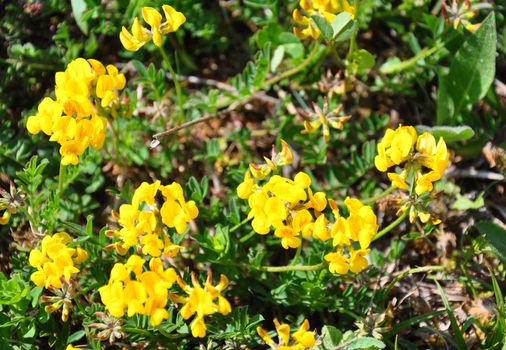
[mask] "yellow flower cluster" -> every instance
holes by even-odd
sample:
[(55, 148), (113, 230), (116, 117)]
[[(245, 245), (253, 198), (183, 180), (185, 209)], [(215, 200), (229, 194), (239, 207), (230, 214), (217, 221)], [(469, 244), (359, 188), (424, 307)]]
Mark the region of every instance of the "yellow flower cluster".
[(143, 271), (143, 267), (146, 261), (141, 257), (137, 255), (131, 255), (126, 264), (116, 263), (112, 269), (110, 275), (109, 283), (99, 288), (101, 299), (107, 310), (113, 317), (120, 317), (124, 316), (126, 308), (129, 318), (136, 314), (141, 314), (150, 316), (150, 323), (154, 326), (159, 325), (163, 320), (168, 318), (168, 313), (165, 307), (168, 299), (168, 289), (172, 287), (178, 276), (176, 272), (173, 268), (164, 269), (162, 262), (160, 258), (152, 258), (149, 263), (149, 271)]
[[(184, 232), (189, 222), (198, 216), (198, 209), (194, 201), (185, 201), (182, 187), (176, 182), (166, 186), (161, 185), (160, 180), (150, 184), (144, 182), (135, 190), (131, 204), (124, 204), (120, 206), (119, 213), (114, 213), (122, 229), (108, 231), (109, 235), (121, 238), (120, 242), (113, 243), (109, 248), (115, 248), (119, 254), (125, 255), (130, 247), (139, 247), (144, 255), (158, 257), (163, 254), (169, 257), (177, 255), (180, 247), (172, 243), (168, 234), (163, 228), (162, 223), (169, 228), (173, 228), (180, 234)], [(160, 210), (155, 202), (159, 190), (164, 200)]]
[(117, 91), (123, 89), (126, 83), (125, 76), (119, 73), (117, 68), (111, 64), (105, 67), (98, 60), (77, 58), (68, 65), (65, 71), (56, 73), (55, 78), (56, 82), (55, 89), (56, 101), (49, 97), (44, 98), (39, 105), (37, 114), (29, 117), (27, 121), (27, 128), (30, 133), (36, 134), (41, 131), (50, 136), (50, 141), (60, 143), (61, 164), (65, 165), (78, 163), (78, 157), (90, 146), (96, 149), (102, 148), (105, 139), (107, 122), (105, 118), (97, 115), (97, 106), (100, 102), (101, 107), (107, 107), (118, 101)]
[(169, 294), (169, 298), (173, 301), (179, 303), (184, 304), (181, 310), (181, 316), (186, 320), (195, 315), (193, 320), (190, 325), (191, 332), (194, 337), (205, 337), (207, 328), (203, 317), (217, 313), (228, 315), (231, 311), (231, 304), (220, 293), (228, 286), (229, 282), (225, 275), (220, 275), (220, 282), (214, 287), (212, 283), (212, 273), (209, 271), (204, 287), (201, 286), (194, 274), (192, 274), (192, 286), (190, 286), (178, 276), (177, 283), (188, 296), (184, 297), (174, 294)]
[[(108, 284), (99, 289), (100, 296), (108, 312), (115, 317), (123, 317), (126, 309), (129, 317), (138, 314), (148, 315), (153, 326), (159, 325), (162, 321), (168, 318), (166, 307), (168, 299), (184, 304), (180, 312), (185, 320), (196, 314), (190, 326), (193, 337), (205, 337), (207, 328), (204, 321), (204, 317), (218, 312), (225, 315), (231, 311), (230, 303), (220, 294), (228, 285), (227, 279), (223, 274), (218, 285), (212, 286), (212, 276), (210, 272), (203, 288), (192, 273), (193, 287), (187, 285), (173, 268), (163, 268), (162, 254), (172, 259), (178, 254), (180, 246), (173, 244), (162, 224), (173, 229), (179, 234), (184, 233), (189, 221), (198, 217), (198, 210), (194, 202), (185, 200), (182, 187), (175, 182), (166, 186), (161, 185), (160, 181), (150, 184), (144, 182), (135, 190), (131, 204), (123, 204), (115, 215), (123, 228), (116, 231), (109, 231), (108, 234), (120, 238), (121, 242), (114, 243), (108, 248), (114, 248), (122, 255), (126, 254), (130, 247), (136, 247), (139, 252), (150, 257), (148, 271), (144, 267), (146, 260), (138, 255), (131, 255), (125, 264), (117, 262), (111, 271)], [(169, 292), (175, 282), (187, 293), (187, 297)], [(159, 209), (156, 203), (158, 191), (165, 201)]]
[[(445, 141), (441, 137), (437, 143), (433, 135), (427, 132), (418, 136), (414, 127), (410, 126), (399, 126), (396, 130), (388, 129), (380, 143), (377, 146), (378, 155), (375, 158), (375, 162), (376, 168), (383, 173), (393, 166), (400, 166), (404, 163), (403, 169), (400, 174), (393, 172), (388, 173), (388, 176), (392, 182), (392, 186), (405, 190), (409, 189), (408, 178), (412, 177), (415, 185), (414, 190), (419, 196), (423, 193), (432, 191), (433, 187), (433, 183), (441, 178), (449, 162), (449, 153), (447, 149)], [(425, 169), (429, 170), (424, 172)]]
[[(342, 217), (335, 202), (329, 200), (329, 204), (332, 209), (334, 221), (331, 225), (325, 217), (321, 216), (315, 224), (314, 232), (324, 238), (328, 237), (333, 239), (333, 246), (336, 247), (336, 251), (328, 254), (324, 257), (329, 263), (329, 270), (333, 273), (344, 274), (350, 271), (356, 273), (363, 271), (368, 265), (368, 260), (364, 257), (369, 254), (369, 245), (376, 234), (378, 230), (377, 218), (370, 206), (365, 206), (358, 199), (350, 198), (346, 198), (344, 202), (348, 210), (349, 214), (347, 218)], [(353, 247), (358, 245), (358, 250)]]
[(67, 247), (67, 244), (72, 241), (71, 237), (65, 232), (60, 232), (50, 236), (46, 236), (42, 239), (41, 246), (41, 250), (37, 249), (33, 249), (30, 253), (29, 258), (29, 264), (38, 270), (31, 275), (31, 280), (38, 286), (43, 286), (46, 288), (61, 288), (64, 282), (70, 282), (72, 275), (77, 274), (80, 270), (75, 266), (86, 260), (88, 256), (87, 252), (79, 247), (75, 248)]
[(346, 198), (345, 203), (349, 213), (347, 218), (342, 217), (335, 202), (331, 200), (328, 201), (334, 217), (332, 224), (323, 213), (327, 206), (326, 194), (322, 192), (313, 193), (310, 187), (311, 179), (305, 172), (299, 172), (293, 180), (277, 175), (273, 175), (261, 186), (258, 180), (266, 178), (261, 174), (260, 178), (258, 173), (247, 171), (243, 181), (237, 188), (238, 198), (247, 199), (250, 209), (248, 217), (252, 220), (251, 225), (256, 233), (264, 235), (269, 233), (274, 227), (274, 236), (281, 238), (282, 247), (286, 249), (299, 247), (302, 243), (302, 238), (312, 238), (324, 241), (332, 239), (336, 251), (325, 256), (326, 260), (330, 262), (329, 268), (331, 272), (343, 274), (349, 271), (359, 272), (366, 268), (368, 264), (365, 257), (369, 252), (368, 248), (378, 229), (377, 219), (371, 207), (365, 206), (357, 199)]
[(293, 30), (296, 36), (302, 39), (309, 37), (317, 40), (320, 35), (320, 31), (314, 22), (310, 17), (313, 16), (321, 16), (330, 24), (332, 23), (336, 15), (341, 12), (349, 12), (354, 19), (356, 10), (354, 6), (350, 6), (347, 0), (300, 0), (299, 5), (301, 9), (296, 8), (292, 14), (293, 20), (303, 28), (294, 27)]
[(299, 329), (291, 335), (294, 341), (290, 345), (290, 326), (287, 324), (280, 324), (278, 320), (274, 319), (275, 326), (278, 336), (279, 342), (275, 343), (266, 330), (261, 327), (257, 327), (257, 332), (267, 345), (269, 345), (272, 349), (295, 350), (301, 350), (313, 348), (316, 344), (314, 332), (309, 331), (310, 326), (308, 321), (306, 318)]
[(125, 48), (130, 51), (137, 51), (151, 39), (156, 46), (161, 47), (162, 43), (162, 34), (166, 34), (177, 31), (180, 26), (187, 20), (183, 13), (177, 11), (172, 7), (168, 5), (163, 5), (162, 9), (165, 15), (166, 20), (162, 23), (162, 15), (155, 9), (151, 7), (142, 7), (142, 15), (145, 22), (150, 25), (151, 29), (149, 30), (141, 25), (137, 17), (135, 17), (134, 22), (132, 26), (131, 33), (123, 26), (119, 37), (121, 42)]

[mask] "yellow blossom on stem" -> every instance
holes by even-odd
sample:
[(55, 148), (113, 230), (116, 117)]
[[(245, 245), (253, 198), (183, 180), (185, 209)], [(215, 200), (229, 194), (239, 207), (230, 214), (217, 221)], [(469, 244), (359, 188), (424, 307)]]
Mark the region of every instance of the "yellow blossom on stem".
[[(180, 247), (172, 242), (166, 228), (173, 228), (179, 233), (183, 233), (189, 222), (198, 216), (198, 209), (194, 201), (186, 201), (181, 186), (174, 182), (170, 185), (163, 186), (159, 180), (151, 184), (144, 182), (135, 190), (132, 200), (132, 204), (124, 204), (120, 206), (119, 213), (112, 213), (122, 227), (120, 230), (108, 230), (108, 235), (116, 238), (120, 238), (122, 242), (116, 242), (108, 246), (107, 249), (116, 249), (118, 253), (124, 255), (132, 247), (139, 247), (143, 254), (158, 257), (162, 254), (173, 258), (179, 251)], [(160, 209), (156, 202), (156, 196), (160, 192), (164, 201)]]
[[(267, 331), (260, 326), (256, 329), (258, 334), (264, 341), (268, 345), (273, 349), (296, 350), (301, 350), (313, 348), (316, 344), (316, 341), (314, 332), (309, 331), (310, 325), (307, 319), (304, 320), (300, 328), (290, 336), (290, 326), (287, 324), (280, 324), (278, 320), (274, 318), (274, 323), (278, 337), (278, 344), (269, 336)], [(294, 341), (290, 341), (292, 337)]]
[(400, 174), (393, 172), (388, 173), (388, 177), (392, 182), (392, 186), (405, 190), (410, 188), (409, 182), (414, 181), (414, 190), (417, 195), (432, 191), (434, 182), (439, 180), (442, 176), (449, 162), (449, 154), (444, 139), (441, 137), (437, 143), (433, 135), (427, 132), (417, 136), (416, 129), (411, 126), (401, 126), (395, 130), (388, 129), (383, 138), (377, 145), (378, 154), (375, 158), (375, 165), (378, 170), (385, 173), (391, 166), (403, 166), (402, 170)]
[(131, 33), (123, 26), (119, 36), (121, 42), (125, 48), (130, 51), (137, 51), (148, 42), (152, 39), (155, 46), (162, 47), (162, 34), (166, 34), (177, 31), (182, 24), (187, 20), (183, 13), (177, 11), (172, 7), (168, 5), (161, 6), (165, 16), (165, 21), (162, 22), (163, 18), (159, 11), (151, 7), (142, 7), (142, 16), (145, 22), (150, 26), (150, 30), (149, 30), (141, 25), (137, 17), (134, 18), (134, 22), (132, 26)]
[(41, 131), (50, 137), (50, 141), (60, 143), (61, 165), (78, 164), (79, 158), (89, 146), (99, 150), (103, 145), (106, 134), (107, 120), (97, 114), (97, 104), (107, 108), (118, 101), (118, 91), (123, 89), (126, 84), (125, 76), (119, 73), (116, 67), (109, 65), (105, 68), (98, 60), (78, 58), (68, 64), (65, 71), (55, 73), (55, 92), (56, 100), (46, 97), (40, 102), (36, 114), (31, 116), (27, 120), (27, 130), (34, 135)]
[(40, 249), (32, 249), (29, 256), (29, 264), (38, 270), (33, 272), (30, 278), (37, 286), (42, 286), (46, 288), (61, 288), (64, 282), (70, 282), (71, 278), (80, 271), (75, 265), (84, 262), (87, 258), (87, 252), (80, 248), (70, 248), (66, 245), (72, 241), (71, 237), (65, 232), (60, 232), (50, 236), (45, 236), (42, 240)]
[(177, 281), (179, 285), (188, 296), (184, 297), (174, 294), (170, 294), (169, 298), (175, 302), (184, 304), (180, 312), (181, 316), (186, 320), (194, 316), (190, 326), (192, 336), (201, 338), (205, 337), (207, 330), (204, 318), (215, 313), (226, 315), (231, 312), (231, 307), (229, 302), (221, 294), (228, 285), (228, 279), (223, 275), (220, 276), (220, 281), (215, 287), (212, 283), (212, 274), (209, 270), (207, 279), (203, 286), (199, 282), (193, 272), (191, 277), (192, 281), (192, 286), (188, 285), (185, 281), (178, 277)]
[(136, 314), (149, 315), (151, 325), (156, 326), (169, 317), (166, 308), (168, 297), (168, 291), (176, 281), (178, 277), (174, 269), (170, 268), (165, 269), (160, 258), (151, 258), (149, 265), (149, 270), (144, 270), (145, 260), (138, 255), (131, 255), (126, 264), (116, 263), (110, 273), (109, 283), (98, 290), (103, 304), (108, 312), (115, 317), (123, 317), (126, 309), (129, 318)]
[(343, 12), (348, 12), (354, 19), (356, 10), (354, 6), (350, 6), (347, 0), (300, 0), (299, 4), (300, 10), (298, 7), (293, 11), (292, 16), (294, 20), (299, 26), (293, 27), (294, 34), (298, 37), (302, 39), (309, 37), (316, 39), (320, 36), (320, 32), (314, 21), (309, 17), (314, 16), (322, 16), (330, 25), (337, 14)]

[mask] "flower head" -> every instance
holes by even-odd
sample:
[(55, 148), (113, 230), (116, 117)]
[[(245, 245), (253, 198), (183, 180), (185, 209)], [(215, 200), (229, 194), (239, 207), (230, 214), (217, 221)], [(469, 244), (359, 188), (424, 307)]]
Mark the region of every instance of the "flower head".
[(118, 91), (124, 89), (126, 82), (125, 76), (119, 73), (117, 67), (108, 64), (107, 69), (98, 61), (93, 59), (86, 60), (82, 58), (77, 58), (70, 63), (64, 71), (55, 73), (55, 91), (56, 101), (48, 97), (44, 98), (39, 105), (37, 113), (27, 119), (27, 130), (34, 135), (41, 131), (50, 137), (50, 141), (60, 143), (61, 165), (78, 164), (80, 155), (90, 146), (96, 149), (102, 148), (105, 139), (107, 123), (105, 119), (97, 114), (97, 106), (93, 101), (99, 101), (102, 108), (112, 107), (118, 100)]
[[(287, 324), (280, 324), (278, 320), (274, 318), (274, 323), (278, 337), (278, 344), (271, 338), (266, 330), (261, 327), (257, 327), (257, 333), (264, 341), (268, 345), (273, 349), (283, 349), (302, 350), (314, 347), (316, 343), (315, 333), (309, 330), (310, 328), (309, 321), (305, 319), (299, 329), (290, 335), (290, 326)], [(294, 341), (290, 341), (292, 337)]]
[(231, 311), (230, 303), (220, 294), (228, 285), (228, 278), (224, 275), (220, 275), (220, 281), (215, 287), (212, 283), (212, 274), (209, 270), (207, 279), (203, 286), (199, 282), (194, 274), (191, 275), (192, 283), (191, 287), (182, 279), (178, 277), (177, 281), (182, 290), (187, 294), (187, 297), (182, 297), (171, 293), (169, 296), (175, 302), (184, 304), (180, 312), (182, 317), (186, 320), (194, 316), (193, 320), (190, 325), (191, 332), (194, 337), (205, 337), (207, 331), (207, 327), (205, 323), (205, 317), (217, 313), (228, 315)]
[(152, 39), (155, 46), (162, 47), (162, 34), (166, 34), (177, 31), (180, 26), (187, 20), (183, 13), (177, 11), (172, 7), (168, 5), (161, 6), (165, 16), (165, 21), (162, 23), (163, 17), (155, 8), (149, 7), (142, 7), (142, 16), (145, 22), (150, 26), (150, 30), (149, 30), (141, 25), (137, 17), (134, 18), (134, 22), (132, 26), (131, 33), (123, 26), (120, 35), (120, 40), (126, 50), (133, 51), (137, 51), (148, 42)]
[(293, 11), (292, 16), (294, 20), (299, 26), (294, 27), (293, 31), (296, 36), (302, 39), (309, 37), (317, 40), (321, 32), (311, 18), (313, 16), (320, 16), (324, 18), (326, 22), (330, 24), (338, 13), (343, 12), (348, 12), (354, 19), (356, 10), (354, 6), (350, 6), (347, 0), (300, 0), (299, 4), (300, 10), (298, 7)]
[(383, 138), (377, 145), (378, 154), (375, 158), (375, 166), (380, 171), (385, 172), (390, 168), (394, 166), (403, 166), (401, 173), (389, 172), (388, 176), (392, 182), (393, 186), (405, 190), (409, 189), (408, 178), (413, 177), (415, 193), (419, 195), (423, 193), (432, 191), (433, 187), (433, 183), (441, 178), (449, 162), (449, 154), (444, 139), (440, 138), (437, 143), (433, 135), (427, 132), (418, 135), (414, 127), (410, 126), (400, 126), (396, 130), (388, 129)]

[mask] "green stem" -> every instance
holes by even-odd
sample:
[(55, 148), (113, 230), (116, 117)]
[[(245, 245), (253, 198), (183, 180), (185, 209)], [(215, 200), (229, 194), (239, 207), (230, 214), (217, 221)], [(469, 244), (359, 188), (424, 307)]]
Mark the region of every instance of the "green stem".
[(303, 62), (293, 68), (289, 69), (282, 73), (267, 80), (262, 84), (261, 89), (266, 88), (271, 86), (299, 72), (305, 68), (311, 63), (314, 56), (318, 53), (320, 46), (320, 41), (317, 41), (314, 47), (310, 53)]
[(395, 190), (395, 187), (392, 186), (387, 189), (379, 194), (369, 198), (363, 199), (361, 201), (364, 205), (366, 204), (370, 204), (374, 203), (379, 200), (382, 199), (388, 195)]
[(163, 60), (167, 66), (172, 77), (174, 84), (176, 92), (177, 98), (177, 102), (179, 111), (178, 112), (180, 120), (183, 121), (184, 119), (183, 99), (181, 87), (179, 81), (168, 56), (162, 46), (162, 47), (159, 47)]
[[(241, 97), (238, 96), (234, 98), (227, 98), (225, 102), (218, 105), (219, 109), (226, 108), (217, 112), (213, 115), (209, 115), (201, 118), (189, 121), (175, 127), (153, 135), (153, 138), (158, 140), (163, 137), (170, 135), (180, 130), (190, 127), (199, 123), (205, 122), (215, 118), (224, 116), (227, 113), (231, 111), (231, 107), (237, 107), (244, 104), (252, 98), (257, 93), (261, 90), (266, 89), (282, 80), (290, 77), (299, 72), (308, 66), (319, 51), (320, 47), (320, 41), (317, 41), (313, 49), (303, 62), (296, 66), (282, 73), (267, 80), (257, 89), (252, 89), (249, 95)], [(173, 75), (174, 80), (176, 80)]]
[(430, 56), (436, 52), (443, 47), (445, 43), (441, 42), (431, 48), (426, 47), (420, 51), (414, 56), (406, 60), (390, 65), (386, 67), (381, 67), (380, 72), (384, 74), (392, 74), (399, 73), (408, 69), (415, 65), (417, 62)]
[(322, 263), (314, 265), (298, 265), (294, 266), (290, 265), (286, 266), (262, 266), (257, 268), (257, 269), (262, 271), (280, 273), (278, 272), (297, 271), (316, 271), (320, 270), (326, 266), (326, 262), (324, 260)]
[(302, 241), (301, 243), (297, 248), (296, 252), (292, 261), (290, 265), (293, 266), (295, 266), (297, 263), (301, 254), (302, 246)]
[(239, 242), (241, 243), (245, 243), (246, 242), (251, 238), (256, 235), (256, 233), (253, 229), (251, 232), (244, 236), (240, 238)]
[(251, 218), (247, 218), (245, 219), (236, 225), (232, 227), (229, 231), (229, 233), (232, 233), (239, 229), (239, 228), (251, 220)]
[(150, 337), (152, 336), (152, 332), (151, 332), (147, 330), (137, 328), (133, 327), (124, 327), (121, 329), (127, 333), (141, 334), (146, 335)]
[(95, 283), (85, 288), (80, 290), (75, 294), (74, 298), (85, 294), (92, 290), (96, 289), (96, 288), (101, 286), (104, 284), (100, 283)]
[(177, 334), (173, 334), (169, 333), (162, 328), (162, 327), (159, 326), (155, 328), (166, 338), (169, 339), (176, 339), (183, 338), (189, 335), (187, 334), (189, 333)]
[(389, 232), (394, 228), (397, 226), (409, 215), (410, 207), (408, 207), (398, 218), (376, 234), (372, 241), (375, 241), (383, 236)]
[(60, 204), (60, 199), (62, 194), (64, 190), (65, 170), (65, 165), (63, 165), (60, 161), (58, 180), (58, 186), (56, 195), (57, 203), (58, 207)]

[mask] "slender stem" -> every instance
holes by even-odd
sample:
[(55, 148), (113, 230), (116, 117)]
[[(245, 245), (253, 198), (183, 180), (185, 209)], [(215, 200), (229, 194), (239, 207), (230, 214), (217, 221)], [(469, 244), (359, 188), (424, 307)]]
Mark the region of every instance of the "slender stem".
[(292, 261), (290, 264), (291, 266), (295, 266), (297, 263), (301, 254), (302, 246), (302, 241), (301, 243), (297, 248), (296, 252)]
[(232, 227), (229, 231), (229, 233), (232, 233), (239, 229), (241, 227), (252, 219), (253, 218), (248, 217), (236, 225)]
[(280, 272), (295, 271), (316, 271), (320, 270), (326, 266), (326, 262), (324, 260), (322, 263), (314, 265), (298, 265), (294, 266), (290, 265), (286, 266), (263, 266), (256, 268), (259, 270), (269, 272), (274, 272), (276, 273)]
[(102, 286), (102, 283), (95, 283), (91, 285), (78, 291), (74, 296), (74, 298), (85, 294), (92, 290), (96, 289), (98, 287)]
[(344, 68), (346, 67), (346, 65), (344, 61), (340, 57), (336, 47), (335, 43), (332, 43), (330, 48), (331, 50), (331, 52), (335, 58), (338, 64)]
[(389, 232), (394, 228), (397, 226), (409, 215), (410, 207), (408, 207), (398, 218), (376, 234), (376, 236), (371, 241), (375, 241), (383, 236)]
[[(395, 187), (389, 187), (389, 188), (378, 194), (372, 197), (361, 199), (359, 200), (365, 205), (372, 204), (381, 199), (385, 197), (389, 194), (395, 190)], [(337, 200), (335, 201), (339, 206), (344, 205), (344, 201), (342, 200)], [(327, 191), (332, 191), (332, 189), (331, 189)]]
[(277, 83), (282, 80), (287, 78), (297, 73), (303, 69), (310, 64), (313, 58), (319, 50), (320, 46), (320, 41), (317, 41), (314, 47), (310, 53), (303, 62), (296, 66), (282, 73), (267, 80), (262, 84), (262, 88), (271, 86)]
[(240, 100), (233, 103), (226, 109), (218, 112), (216, 114), (189, 121), (170, 129), (153, 135), (153, 139), (160, 139), (160, 138), (174, 133), (178, 131), (203, 122), (226, 115), (234, 109), (243, 104), (246, 103), (247, 99), (243, 100), (245, 101)]
[[(261, 85), (259, 89), (253, 89), (249, 95), (234, 101), (234, 100), (229, 101), (228, 107), (226, 109), (218, 111), (216, 114), (189, 121), (171, 129), (153, 135), (153, 139), (159, 139), (162, 137), (169, 135), (178, 131), (209, 120), (227, 115), (230, 112), (236, 108), (246, 103), (257, 94), (259, 90), (265, 89), (277, 83), (282, 80), (292, 76), (304, 69), (311, 63), (314, 57), (318, 52), (320, 48), (319, 42), (318, 40), (313, 49), (303, 62), (296, 66), (282, 73), (267, 80)], [(174, 83), (178, 85), (177, 77), (173, 74)], [(227, 107), (225, 105), (221, 107)]]
[(57, 203), (58, 207), (60, 204), (60, 200), (63, 190), (64, 192), (64, 187), (65, 169), (65, 165), (63, 165), (60, 161), (58, 180), (58, 186), (56, 195)]
[(242, 243), (244, 243), (248, 241), (248, 240), (254, 236), (255, 236), (256, 233), (253, 229), (251, 232), (244, 236), (240, 238), (239, 242)]
[(391, 186), (393, 187), (390, 187), (384, 191), (374, 196), (369, 198), (363, 199), (360, 201), (364, 204), (369, 204), (374, 203), (379, 200), (385, 197), (395, 190), (395, 187)]
[(431, 48), (427, 47), (418, 52), (416, 55), (406, 60), (384, 67), (380, 68), (380, 72), (384, 74), (392, 74), (399, 73), (408, 69), (414, 66), (417, 62), (430, 56), (436, 52), (443, 47), (445, 43), (441, 42)]
[(179, 334), (180, 333), (173, 334), (169, 333), (162, 328), (162, 327), (159, 326), (155, 328), (166, 338), (171, 339), (176, 339), (183, 338), (189, 335), (187, 334), (189, 333), (185, 333)]
[(179, 117), (181, 121), (184, 120), (183, 98), (182, 93), (181, 86), (176, 74), (173, 68), (169, 58), (164, 49), (162, 45), (159, 49), (163, 59), (168, 68), (173, 80), (176, 92), (177, 97), (177, 101), (179, 112), (178, 110)]
[(151, 337), (153, 333), (147, 330), (141, 329), (134, 327), (124, 327), (121, 329), (127, 333), (141, 334), (146, 335)]

